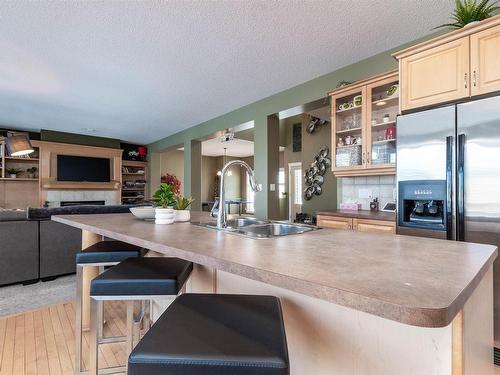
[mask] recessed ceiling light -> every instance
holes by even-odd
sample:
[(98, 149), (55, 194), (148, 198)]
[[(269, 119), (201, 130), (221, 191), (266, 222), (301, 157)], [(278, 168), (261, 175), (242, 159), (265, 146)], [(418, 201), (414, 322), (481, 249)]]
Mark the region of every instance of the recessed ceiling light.
[(83, 131), (89, 133), (97, 132), (97, 130), (93, 128), (89, 128), (85, 127), (86, 128), (82, 128)]

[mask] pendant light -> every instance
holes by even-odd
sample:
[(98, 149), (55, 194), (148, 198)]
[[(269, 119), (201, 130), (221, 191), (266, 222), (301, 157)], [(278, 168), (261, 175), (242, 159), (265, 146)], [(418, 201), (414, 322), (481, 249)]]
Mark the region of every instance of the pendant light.
[(9, 132), (6, 139), (6, 146), (10, 156), (14, 156), (15, 157), (20, 156), (27, 155), (35, 151), (34, 150), (32, 145), (27, 134), (15, 133)]
[[(227, 149), (228, 148), (224, 147), (223, 164), (223, 168), (226, 163), (226, 157)], [(232, 171), (230, 170), (228, 170), (226, 175), (228, 176), (232, 176)], [(220, 169), (218, 172), (217, 170), (217, 176), (221, 176), (222, 173)]]

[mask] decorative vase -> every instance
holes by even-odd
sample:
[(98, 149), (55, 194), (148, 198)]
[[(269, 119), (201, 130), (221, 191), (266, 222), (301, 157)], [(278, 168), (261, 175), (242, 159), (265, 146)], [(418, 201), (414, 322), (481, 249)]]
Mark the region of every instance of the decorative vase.
[(190, 210), (175, 210), (174, 213), (174, 218), (175, 222), (186, 222), (190, 220)]
[(163, 224), (161, 225), (169, 224), (173, 224), (174, 220), (174, 209), (170, 207), (164, 208), (157, 207), (155, 210), (155, 224)]
[(481, 21), (473, 21), (471, 22), (470, 22), (467, 24), (463, 26), (463, 28), (467, 28), (475, 25), (479, 23)]

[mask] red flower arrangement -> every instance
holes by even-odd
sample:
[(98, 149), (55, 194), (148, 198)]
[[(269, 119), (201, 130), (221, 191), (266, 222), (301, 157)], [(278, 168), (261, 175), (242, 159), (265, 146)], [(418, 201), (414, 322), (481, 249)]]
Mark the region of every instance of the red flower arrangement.
[(161, 183), (165, 183), (171, 186), (173, 191), (176, 195), (180, 194), (181, 183), (180, 181), (175, 175), (166, 173), (168, 174), (161, 176)]

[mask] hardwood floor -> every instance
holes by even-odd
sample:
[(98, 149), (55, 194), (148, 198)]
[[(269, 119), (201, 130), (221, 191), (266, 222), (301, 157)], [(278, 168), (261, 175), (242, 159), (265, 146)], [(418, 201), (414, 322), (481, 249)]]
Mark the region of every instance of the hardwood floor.
[[(74, 375), (75, 343), (74, 329), (75, 313), (73, 302), (46, 307), (42, 309), (4, 317), (0, 317), (0, 375)], [(105, 303), (105, 314), (107, 322), (104, 332), (106, 336), (115, 335), (124, 335), (126, 330), (124, 305), (120, 303)], [(122, 343), (100, 345), (99, 359), (102, 367), (122, 365), (126, 363), (126, 356)], [(87, 359), (88, 345), (88, 336), (84, 333), (84, 359)], [(495, 366), (495, 375), (500, 375), (500, 367)], [(83, 362), (87, 367), (87, 360)]]
[[(74, 325), (75, 321), (75, 312), (73, 302), (51, 306), (38, 310), (0, 318), (0, 375), (74, 375), (75, 345)], [(107, 322), (104, 332), (106, 336), (124, 335), (126, 328), (124, 318), (126, 313), (122, 303), (105, 303), (105, 314)], [(118, 366), (126, 363), (126, 357), (123, 343), (111, 343), (100, 346), (99, 359), (101, 367)], [(84, 350), (84, 363), (87, 367), (88, 335), (84, 334), (83, 346)]]

